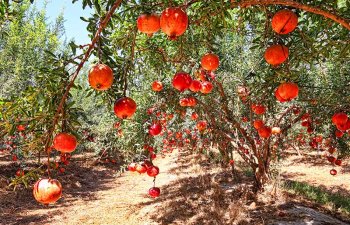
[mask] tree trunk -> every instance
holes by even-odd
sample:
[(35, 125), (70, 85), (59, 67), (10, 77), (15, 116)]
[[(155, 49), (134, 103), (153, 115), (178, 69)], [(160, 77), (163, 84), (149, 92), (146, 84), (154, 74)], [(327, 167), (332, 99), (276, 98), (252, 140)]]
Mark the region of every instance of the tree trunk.
[(253, 169), (255, 177), (255, 182), (256, 186), (255, 187), (257, 192), (260, 191), (264, 191), (264, 187), (269, 180), (268, 168), (267, 168), (263, 165), (260, 165), (254, 169), (253, 167)]

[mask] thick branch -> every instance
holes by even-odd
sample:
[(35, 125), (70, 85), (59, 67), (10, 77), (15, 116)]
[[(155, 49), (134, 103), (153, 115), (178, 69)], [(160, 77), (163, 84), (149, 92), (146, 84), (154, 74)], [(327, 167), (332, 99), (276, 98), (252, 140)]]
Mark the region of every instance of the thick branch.
[(109, 11), (104, 19), (100, 24), (98, 29), (94, 36), (94, 37), (82, 60), (73, 74), (70, 82), (67, 87), (63, 96), (60, 102), (56, 112), (54, 116), (52, 127), (50, 131), (48, 133), (45, 147), (45, 151), (49, 150), (50, 142), (51, 138), (56, 126), (65, 102), (69, 94), (70, 89), (74, 86), (74, 82), (83, 66), (90, 56), (91, 53), (95, 46), (95, 45), (99, 40), (101, 32), (104, 30), (110, 20), (112, 16), (116, 10), (120, 5), (122, 1), (123, 0), (117, 0)]
[(319, 8), (317, 8), (313, 6), (307, 5), (290, 0), (245, 0), (238, 2), (234, 1), (236, 0), (231, 0), (231, 5), (232, 7), (236, 7), (238, 6), (244, 8), (256, 5), (280, 5), (289, 6), (307, 11), (312, 13), (317, 14), (330, 19), (340, 24), (347, 29), (350, 30), (350, 23), (348, 22), (343, 18), (339, 16)]

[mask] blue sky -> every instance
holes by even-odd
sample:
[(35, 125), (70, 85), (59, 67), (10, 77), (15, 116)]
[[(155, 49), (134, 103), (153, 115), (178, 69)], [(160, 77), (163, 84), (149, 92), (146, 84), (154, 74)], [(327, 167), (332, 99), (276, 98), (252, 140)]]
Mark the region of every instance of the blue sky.
[[(64, 15), (65, 23), (66, 37), (68, 41), (74, 39), (77, 44), (86, 44), (90, 42), (88, 35), (88, 33), (86, 29), (87, 23), (81, 20), (80, 17), (89, 17), (92, 11), (88, 6), (83, 11), (81, 1), (79, 1), (72, 5), (72, 0), (47, 0), (48, 4), (46, 9), (47, 11), (47, 16), (50, 22), (54, 22), (56, 17), (63, 11)], [(45, 0), (36, 0), (37, 7), (41, 9), (43, 7)]]

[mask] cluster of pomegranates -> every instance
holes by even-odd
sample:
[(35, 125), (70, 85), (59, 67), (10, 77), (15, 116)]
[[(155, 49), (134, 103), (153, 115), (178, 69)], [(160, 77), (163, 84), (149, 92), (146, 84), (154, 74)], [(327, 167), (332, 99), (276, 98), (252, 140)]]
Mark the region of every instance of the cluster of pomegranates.
[[(138, 172), (139, 174), (143, 174), (147, 173), (147, 175), (154, 178), (154, 183), (156, 177), (159, 173), (159, 169), (156, 165), (155, 167), (152, 162), (148, 160), (143, 161), (145, 162), (137, 163), (130, 163), (128, 166), (128, 170), (131, 172)], [(160, 194), (160, 188), (153, 186), (155, 187), (150, 188), (148, 192), (151, 197), (155, 198), (159, 196)]]
[[(284, 35), (288, 34), (294, 30), (297, 26), (298, 22), (298, 18), (296, 14), (290, 10), (285, 9), (279, 11), (273, 16), (272, 21), (272, 27), (273, 29), (277, 34)], [(286, 61), (289, 55), (289, 51), (288, 47), (282, 44), (274, 44), (267, 48), (265, 52), (264, 57), (267, 63), (274, 66), (278, 66)]]
[(156, 14), (143, 14), (138, 17), (137, 22), (137, 27), (139, 31), (146, 34), (151, 37), (155, 33), (161, 29), (171, 40), (175, 40), (179, 36), (185, 33), (188, 26), (188, 19), (187, 15), (181, 8), (177, 8), (173, 7), (174, 8), (168, 8), (163, 11), (160, 17)]

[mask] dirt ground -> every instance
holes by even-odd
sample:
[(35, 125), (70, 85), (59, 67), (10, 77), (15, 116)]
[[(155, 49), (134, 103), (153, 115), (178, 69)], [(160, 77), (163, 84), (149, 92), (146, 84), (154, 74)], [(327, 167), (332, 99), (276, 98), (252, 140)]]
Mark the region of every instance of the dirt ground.
[[(228, 168), (224, 168), (210, 164), (204, 156), (196, 156), (184, 151), (175, 151), (164, 158), (160, 157), (153, 162), (160, 168), (160, 173), (157, 178), (156, 185), (161, 188), (161, 196), (155, 200), (147, 196), (147, 191), (153, 184), (153, 179), (145, 175), (128, 172), (118, 175), (116, 166), (95, 165), (88, 161), (71, 162), (65, 173), (56, 177), (63, 184), (64, 192), (63, 197), (55, 205), (45, 206), (36, 203), (32, 196), (31, 189), (23, 189), (15, 191), (4, 188), (0, 189), (0, 224), (8, 225), (17, 224), (105, 224), (138, 225), (173, 224), (245, 224), (249, 225), (262, 224), (314, 224), (328, 224), (337, 225), (350, 224), (346, 219), (342, 221), (330, 215), (328, 211), (310, 203), (301, 201), (283, 192), (278, 193), (278, 198), (271, 197), (270, 192), (261, 195), (255, 196), (251, 190), (251, 179), (236, 171), (237, 178), (233, 178)], [(321, 166), (319, 174), (314, 172), (315, 168), (310, 165), (289, 165), (292, 169), (283, 171), (283, 175), (290, 179), (296, 179), (305, 180), (304, 175), (311, 175), (308, 181), (324, 185), (326, 189), (345, 189), (341, 191), (349, 193), (349, 187), (340, 174), (337, 178), (330, 177), (329, 170)], [(16, 168), (6, 165), (1, 167), (0, 176), (9, 172), (14, 173)], [(298, 159), (291, 158), (291, 162)], [(325, 180), (333, 182), (324, 182), (323, 176)], [(348, 169), (347, 165), (344, 170)]]

